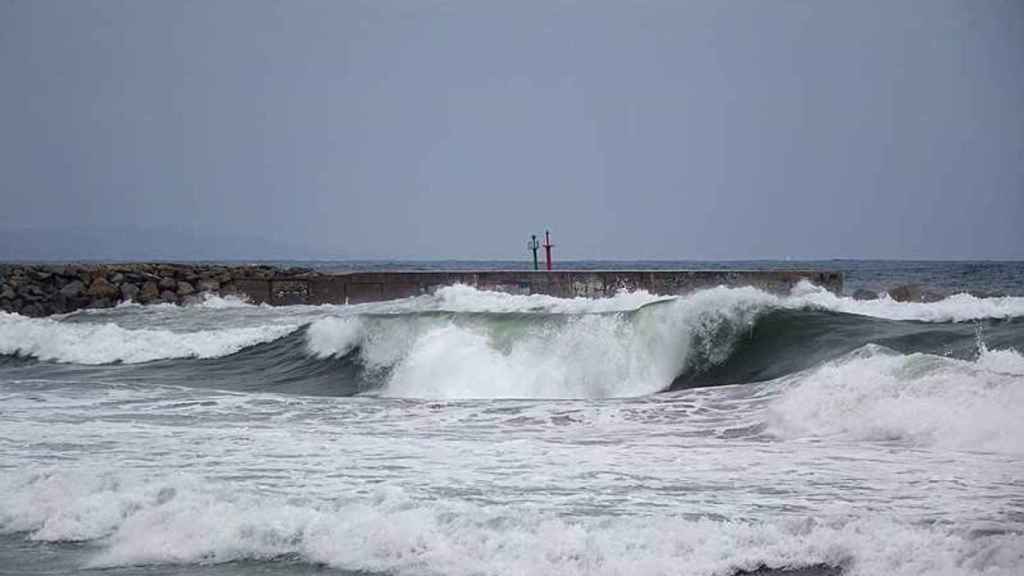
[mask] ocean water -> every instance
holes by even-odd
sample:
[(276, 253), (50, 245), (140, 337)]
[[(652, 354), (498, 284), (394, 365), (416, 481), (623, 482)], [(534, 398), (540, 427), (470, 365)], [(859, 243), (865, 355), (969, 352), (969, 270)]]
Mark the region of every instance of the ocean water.
[[(1024, 263), (914, 263), (841, 261), (826, 263), (614, 263), (621, 267), (822, 267), (847, 271), (847, 291), (915, 282), (949, 295), (939, 302), (857, 301), (804, 283), (785, 296), (724, 286), (673, 299), (635, 291), (600, 300), (505, 295), (456, 285), (419, 298), (365, 305), (266, 307), (218, 297), (190, 307), (128, 305), (39, 320), (0, 312), (0, 574), (200, 574), (487, 575), (578, 574), (1021, 575), (1024, 567)], [(343, 269), (354, 264), (316, 263), (317, 267)]]

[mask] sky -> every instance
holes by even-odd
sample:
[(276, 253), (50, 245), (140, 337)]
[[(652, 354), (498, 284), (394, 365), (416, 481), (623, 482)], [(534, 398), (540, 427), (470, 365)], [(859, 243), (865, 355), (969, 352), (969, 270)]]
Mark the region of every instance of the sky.
[(1024, 259), (1024, 3), (1019, 0), (776, 0), (640, 1), (222, 0), (182, 1), (0, 0), (0, 259), (526, 259), (529, 235), (551, 230), (557, 259)]

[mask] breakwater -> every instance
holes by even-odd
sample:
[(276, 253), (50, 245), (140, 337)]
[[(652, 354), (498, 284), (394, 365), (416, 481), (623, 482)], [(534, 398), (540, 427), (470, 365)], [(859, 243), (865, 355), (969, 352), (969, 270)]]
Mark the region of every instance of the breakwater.
[(253, 302), (273, 305), (362, 303), (428, 294), (442, 286), (465, 284), (481, 289), (517, 294), (543, 294), (561, 297), (597, 297), (610, 296), (622, 290), (646, 290), (654, 294), (677, 295), (719, 285), (756, 287), (775, 293), (786, 292), (803, 279), (836, 292), (842, 292), (843, 278), (842, 273), (827, 271), (652, 270), (577, 271), (573, 270), (539, 271), (388, 271), (329, 273), (306, 268), (281, 268), (265, 265), (162, 264), (124, 263), (116, 264), (32, 265), (12, 264), (0, 265), (0, 309), (28, 316), (43, 316), (88, 308), (110, 307), (122, 302), (187, 304), (201, 300), (206, 294), (241, 297)]

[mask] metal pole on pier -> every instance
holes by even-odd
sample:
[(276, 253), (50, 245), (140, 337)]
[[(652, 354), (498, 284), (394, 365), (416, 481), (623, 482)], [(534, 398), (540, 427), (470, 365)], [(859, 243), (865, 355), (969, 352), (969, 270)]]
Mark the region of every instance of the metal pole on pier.
[(551, 249), (554, 245), (550, 241), (550, 232), (546, 230), (545, 235), (545, 243), (542, 245), (545, 249), (546, 255), (546, 267), (548, 271), (552, 271), (552, 262)]
[(528, 249), (532, 250), (533, 260), (533, 267), (534, 271), (539, 270), (538, 259), (538, 249), (540, 245), (537, 239), (536, 235), (531, 235), (531, 239), (528, 243)]

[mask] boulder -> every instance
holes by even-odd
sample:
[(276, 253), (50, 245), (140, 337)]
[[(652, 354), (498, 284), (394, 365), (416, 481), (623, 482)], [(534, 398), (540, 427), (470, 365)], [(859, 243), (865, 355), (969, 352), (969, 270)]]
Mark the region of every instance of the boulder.
[(218, 292), (220, 288), (220, 284), (217, 280), (209, 279), (200, 280), (197, 286), (198, 291), (203, 292), (210, 292), (214, 293)]
[(29, 302), (36, 302), (44, 299), (45, 294), (43, 290), (36, 285), (32, 284), (24, 284), (17, 289), (17, 294), (25, 300)]
[(123, 282), (125, 278), (123, 274), (119, 272), (114, 272), (110, 277), (110, 282), (115, 285), (119, 285)]
[(134, 284), (130, 283), (126, 283), (121, 285), (120, 289), (122, 300), (127, 301), (134, 301), (139, 293), (140, 291), (139, 287)]
[(181, 301), (181, 305), (191, 305), (200, 304), (203, 302), (203, 298), (196, 294), (191, 294), (183, 297)]
[(165, 302), (170, 303), (177, 303), (177, 295), (173, 292), (169, 290), (165, 290), (160, 293), (160, 299)]
[(189, 282), (183, 281), (179, 281), (177, 284), (177, 294), (180, 296), (186, 296), (191, 294), (195, 292), (194, 287)]
[(60, 290), (60, 294), (61, 294), (69, 298), (77, 297), (82, 294), (85, 285), (79, 280), (74, 280), (69, 283)]
[(177, 281), (171, 276), (163, 276), (159, 281), (158, 285), (161, 290), (173, 290), (177, 288)]
[(112, 301), (108, 298), (98, 298), (89, 303), (88, 308), (93, 309), (104, 308), (108, 308), (112, 306)]
[(31, 303), (21, 309), (20, 314), (24, 316), (33, 317), (40, 317), (46, 315), (44, 308), (38, 303)]
[(92, 297), (98, 299), (108, 299), (117, 297), (119, 294), (119, 290), (102, 276), (98, 276), (92, 283), (88, 289), (87, 294)]
[(858, 289), (852, 294), (853, 299), (858, 300), (874, 300), (878, 298), (878, 294), (873, 291), (865, 289)]
[(924, 289), (917, 285), (902, 285), (887, 291), (890, 298), (898, 302), (935, 302), (943, 299), (944, 295), (940, 293)]
[(143, 284), (140, 294), (140, 300), (143, 302), (150, 302), (160, 298), (160, 291), (156, 282), (150, 279)]
[(15, 299), (16, 295), (15, 291), (11, 286), (4, 284), (0, 289), (0, 299), (13, 300)]

